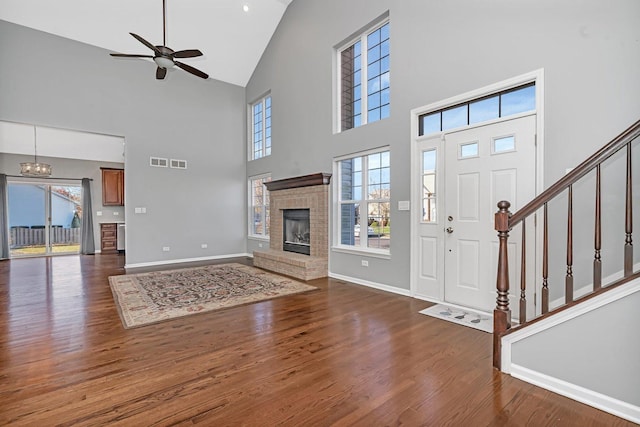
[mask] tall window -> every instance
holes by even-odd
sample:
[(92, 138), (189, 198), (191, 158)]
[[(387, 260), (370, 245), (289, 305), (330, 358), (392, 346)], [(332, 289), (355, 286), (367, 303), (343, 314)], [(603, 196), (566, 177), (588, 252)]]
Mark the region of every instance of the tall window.
[(262, 175), (262, 176), (250, 178), (249, 183), (250, 191), (249, 226), (249, 235), (256, 237), (269, 237), (270, 214), (269, 209), (269, 192), (264, 184), (271, 181), (270, 175)]
[(262, 158), (271, 154), (271, 97), (267, 96), (251, 105), (251, 160)]
[(376, 252), (389, 252), (391, 238), (390, 201), (390, 152), (385, 150), (343, 159), (337, 161), (336, 166), (338, 178), (336, 192), (339, 196), (337, 218), (334, 222), (338, 226), (339, 242), (340, 246), (363, 250), (370, 250)]
[(359, 38), (340, 50), (339, 54), (340, 110), (341, 130), (343, 131), (385, 118), (390, 116), (390, 82), (389, 51), (390, 45), (388, 21), (362, 34)]

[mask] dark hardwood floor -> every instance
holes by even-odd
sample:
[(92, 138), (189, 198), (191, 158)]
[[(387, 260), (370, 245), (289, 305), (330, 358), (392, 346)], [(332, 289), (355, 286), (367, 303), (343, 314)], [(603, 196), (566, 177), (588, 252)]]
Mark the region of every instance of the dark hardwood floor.
[(331, 279), (312, 280), (318, 291), (192, 316), (130, 330), (123, 329), (108, 284), (108, 275), (124, 274), (122, 255), (98, 255), (23, 259), (0, 262), (0, 424), (44, 426), (55, 425), (111, 425), (316, 426), (422, 426), (623, 426), (631, 423), (492, 370), (491, 335), (417, 313), (429, 303)]

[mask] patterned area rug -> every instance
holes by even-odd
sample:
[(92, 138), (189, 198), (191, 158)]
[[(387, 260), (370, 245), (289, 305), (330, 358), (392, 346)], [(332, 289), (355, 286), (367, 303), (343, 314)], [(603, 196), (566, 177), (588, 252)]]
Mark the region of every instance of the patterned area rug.
[(490, 314), (478, 311), (445, 305), (443, 304), (437, 304), (420, 311), (419, 313), (427, 315), (455, 323), (491, 333), (493, 332), (493, 316)]
[(110, 286), (124, 327), (128, 329), (192, 314), (205, 312), (313, 290), (318, 288), (285, 277), (269, 273), (260, 269), (240, 264), (233, 263), (181, 269), (109, 277)]

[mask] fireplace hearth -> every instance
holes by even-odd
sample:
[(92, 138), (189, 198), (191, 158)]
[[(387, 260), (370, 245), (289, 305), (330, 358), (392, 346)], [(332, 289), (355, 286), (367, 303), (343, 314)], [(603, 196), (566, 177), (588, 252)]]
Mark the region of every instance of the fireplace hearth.
[(310, 248), (311, 244), (310, 235), (310, 213), (309, 209), (286, 209), (282, 211), (283, 213), (283, 251), (298, 253), (306, 255), (310, 255)]

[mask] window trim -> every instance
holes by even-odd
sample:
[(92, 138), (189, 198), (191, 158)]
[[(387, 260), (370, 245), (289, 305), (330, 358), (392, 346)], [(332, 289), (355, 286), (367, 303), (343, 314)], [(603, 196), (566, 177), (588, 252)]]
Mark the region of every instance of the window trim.
[[(369, 123), (368, 118), (368, 78), (367, 74), (368, 62), (366, 53), (368, 48), (367, 43), (367, 36), (387, 24), (391, 24), (388, 11), (383, 14), (371, 22), (354, 33), (346, 39), (334, 46), (334, 109), (334, 133), (340, 133), (363, 126)], [(361, 42), (361, 55), (363, 58), (361, 68), (361, 122), (359, 126), (355, 126), (348, 129), (342, 129), (342, 73), (341, 69), (342, 65), (342, 52), (359, 41)], [(370, 123), (383, 120), (382, 118)]]
[[(340, 217), (342, 203), (340, 190), (342, 183), (342, 178), (340, 174), (340, 161), (358, 158), (364, 158), (372, 154), (387, 152), (391, 155), (391, 149), (389, 145), (340, 156), (333, 159), (333, 176), (334, 176), (332, 192), (333, 192), (332, 227), (332, 242), (331, 250), (335, 252), (365, 255), (380, 258), (387, 259), (391, 259), (391, 247), (387, 249), (373, 248), (361, 245), (357, 246), (347, 245), (340, 243), (341, 224)], [(391, 194), (388, 200), (389, 204), (389, 218), (391, 223), (393, 208)], [(363, 189), (362, 198), (359, 203), (368, 203), (370, 199), (365, 199), (365, 190)], [(390, 163), (390, 173), (391, 171), (391, 161)], [(362, 185), (366, 188), (366, 183)]]
[[(267, 130), (266, 121), (266, 100), (270, 99), (271, 101), (269, 118), (272, 118), (272, 112), (273, 102), (271, 92), (268, 92), (259, 97), (254, 101), (248, 104), (247, 111), (247, 121), (248, 125), (247, 134), (247, 139), (248, 161), (252, 161), (261, 159), (271, 155), (272, 143), (269, 147), (269, 151), (267, 154), (266, 137), (266, 128)], [(260, 103), (262, 106), (262, 118), (261, 122), (262, 126), (262, 140), (263, 144), (260, 158), (255, 156), (255, 152), (254, 147), (255, 143), (254, 138), (254, 129), (255, 125), (254, 118), (254, 107)], [(272, 129), (271, 124), (268, 129)]]
[[(266, 224), (266, 216), (263, 218), (265, 234), (257, 234), (253, 233), (253, 226), (252, 221), (253, 215), (253, 209), (256, 205), (253, 204), (253, 182), (258, 180), (271, 179), (271, 173), (264, 173), (262, 174), (256, 175), (248, 177), (247, 186), (248, 184), (248, 205), (247, 216), (248, 238), (253, 239), (268, 241), (270, 240), (270, 235), (265, 233), (267, 229)], [(269, 194), (269, 191), (263, 182), (263, 190), (267, 192), (263, 194)], [(267, 205), (264, 204), (264, 198), (261, 207), (270, 207), (270, 203)]]

